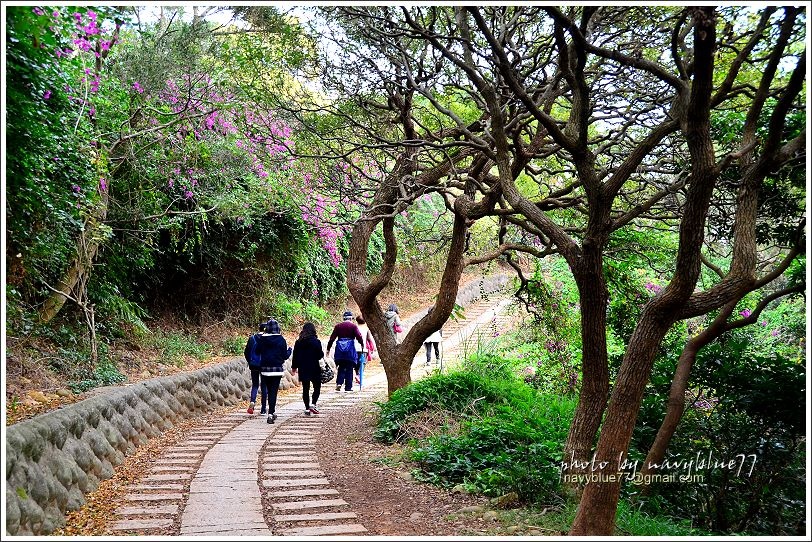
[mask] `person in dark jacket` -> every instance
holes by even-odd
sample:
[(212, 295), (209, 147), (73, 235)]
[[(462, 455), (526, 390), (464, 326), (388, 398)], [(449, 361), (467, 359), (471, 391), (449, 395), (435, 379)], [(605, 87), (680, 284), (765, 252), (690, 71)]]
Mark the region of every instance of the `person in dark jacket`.
[(336, 364), (337, 369), (336, 386), (336, 391), (340, 391), (342, 383), (344, 383), (346, 392), (351, 392), (353, 382), (354, 370), (357, 366), (357, 357), (356, 348), (354, 342), (357, 340), (359, 344), (363, 344), (363, 340), (359, 328), (353, 321), (353, 313), (348, 310), (343, 313), (343, 321), (335, 325), (327, 345), (327, 352), (329, 352), (334, 342), (336, 342), (336, 350), (333, 354), (333, 358)]
[(278, 392), (282, 376), (284, 375), (284, 362), (290, 356), (292, 351), (281, 334), (281, 328), (276, 320), (270, 319), (267, 324), (267, 332), (257, 336), (257, 349), (261, 358), (260, 365), (260, 372), (263, 385), (267, 385), (268, 393), (268, 414), (267, 423), (272, 424), (277, 418), (275, 411)]
[[(267, 330), (267, 324), (264, 322), (258, 325), (259, 333), (251, 335), (248, 340), (244, 352), (245, 359), (248, 363), (251, 374), (252, 386), (250, 394), (250, 404), (247, 410), (248, 414), (253, 414), (257, 392), (260, 387), (260, 366), (254, 359), (253, 361), (251, 354), (257, 339), (258, 335)], [(261, 409), (260, 414), (266, 414), (267, 394), (267, 388), (264, 382), (261, 388)]]
[[(318, 414), (317, 403), (320, 394), (321, 382), (321, 369), (319, 362), (324, 356), (322, 344), (318, 337), (315, 325), (310, 322), (306, 322), (293, 348), (292, 373), (296, 374), (298, 369), (299, 380), (302, 385), (302, 395), (305, 408), (305, 415)], [(310, 396), (310, 388), (311, 382), (313, 387), (312, 400)]]

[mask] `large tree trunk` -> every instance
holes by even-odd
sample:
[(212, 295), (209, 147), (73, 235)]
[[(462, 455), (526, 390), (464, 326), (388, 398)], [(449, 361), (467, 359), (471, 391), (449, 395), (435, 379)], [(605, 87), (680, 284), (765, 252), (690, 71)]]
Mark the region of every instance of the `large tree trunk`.
[(619, 498), (621, 479), (617, 474), (625, 457), (656, 351), (671, 323), (650, 313), (645, 315), (635, 330), (628, 349), (609, 404), (595, 455), (594, 465), (587, 474), (591, 477), (585, 486), (570, 535), (613, 535), (616, 511)]
[(562, 466), (563, 482), (576, 496), (582, 483), (578, 483), (579, 475), (586, 474), (586, 465), (590, 459), (593, 445), (605, 410), (609, 392), (608, 358), (606, 342), (606, 315), (608, 300), (608, 292), (602, 267), (601, 250), (593, 252), (593, 261), (589, 267), (589, 272), (585, 269), (576, 275), (581, 306), (582, 356), (582, 382), (578, 402), (565, 445)]
[(691, 157), (691, 178), (680, 228), (674, 275), (665, 289), (647, 305), (630, 339), (609, 403), (595, 453), (595, 478), (585, 486), (571, 530), (570, 535), (613, 535), (615, 526), (615, 519), (621, 484), (620, 467), (628, 448), (657, 350), (666, 333), (678, 318), (678, 310), (693, 293), (701, 268), (701, 250), (709, 204), (718, 177), (713, 142), (710, 132), (710, 100), (713, 84), (716, 15), (713, 7), (698, 7), (691, 10), (694, 21), (694, 77), (686, 110), (681, 123)]

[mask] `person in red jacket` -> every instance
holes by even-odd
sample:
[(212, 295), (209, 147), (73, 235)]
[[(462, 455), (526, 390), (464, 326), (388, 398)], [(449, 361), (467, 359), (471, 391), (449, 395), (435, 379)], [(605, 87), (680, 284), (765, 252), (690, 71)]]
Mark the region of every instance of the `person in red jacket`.
[(343, 313), (343, 321), (335, 325), (327, 345), (328, 353), (335, 341), (336, 347), (332, 356), (337, 366), (336, 391), (340, 390), (343, 382), (346, 392), (352, 392), (354, 370), (358, 364), (355, 341), (362, 345), (364, 340), (357, 325), (353, 321), (353, 313), (348, 310)]

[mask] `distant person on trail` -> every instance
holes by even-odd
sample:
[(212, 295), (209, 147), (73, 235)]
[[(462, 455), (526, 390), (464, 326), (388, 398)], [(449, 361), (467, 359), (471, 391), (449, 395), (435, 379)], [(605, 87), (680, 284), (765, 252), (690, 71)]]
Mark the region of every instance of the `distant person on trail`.
[[(431, 366), (431, 352), (433, 347), (435, 355), (435, 360), (439, 361), (440, 354), (439, 345), (443, 338), (442, 335), (442, 327), (428, 336), (424, 342), (426, 353), (426, 367)], [(428, 309), (427, 315), (433, 311), (434, 307)]]
[(260, 371), (262, 384), (267, 386), (268, 392), (268, 414), (267, 423), (273, 424), (277, 418), (275, 411), (279, 387), (284, 371), (284, 362), (291, 354), (292, 349), (287, 344), (281, 333), (279, 323), (271, 318), (267, 323), (267, 332), (258, 336), (256, 348), (259, 352), (260, 360)]
[(357, 325), (352, 321), (353, 313), (348, 310), (343, 313), (343, 321), (335, 325), (327, 345), (328, 353), (335, 341), (336, 345), (333, 357), (337, 368), (336, 391), (340, 390), (343, 382), (346, 392), (352, 392), (354, 369), (358, 367), (357, 352), (354, 342), (357, 341), (362, 344), (364, 340)]
[[(321, 370), (319, 362), (324, 356), (322, 344), (318, 337), (315, 325), (310, 322), (305, 322), (293, 349), (292, 370), (293, 374), (299, 373), (299, 380), (302, 385), (302, 396), (305, 407), (305, 415), (319, 414), (317, 403), (320, 394), (321, 382)], [(310, 396), (310, 386), (312, 382), (313, 388), (312, 400)]]
[(388, 327), (394, 335), (396, 344), (400, 343), (399, 334), (403, 332), (402, 325), (399, 315), (398, 307), (394, 303), (389, 305), (388, 310), (384, 314)]
[[(259, 333), (253, 334), (248, 339), (244, 352), (245, 359), (248, 363), (251, 374), (252, 385), (250, 395), (250, 404), (247, 410), (247, 414), (253, 414), (257, 392), (260, 387), (260, 359), (255, 348), (257, 337), (263, 332), (267, 331), (267, 323), (261, 323), (258, 327)], [(260, 414), (266, 414), (267, 394), (267, 386), (263, 383), (261, 387), (261, 409)]]

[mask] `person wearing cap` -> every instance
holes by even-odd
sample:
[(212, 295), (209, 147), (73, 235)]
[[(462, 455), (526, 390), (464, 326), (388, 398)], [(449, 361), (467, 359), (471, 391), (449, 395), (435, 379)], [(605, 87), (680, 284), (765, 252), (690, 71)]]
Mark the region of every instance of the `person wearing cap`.
[(268, 394), (268, 414), (267, 423), (273, 424), (277, 418), (275, 411), (278, 392), (282, 376), (284, 375), (284, 363), (291, 355), (292, 350), (281, 335), (281, 329), (277, 320), (271, 319), (267, 323), (267, 332), (258, 336), (256, 347), (260, 357), (260, 373), (263, 386), (267, 386)]
[(357, 365), (357, 356), (354, 341), (362, 345), (364, 340), (358, 327), (353, 321), (353, 313), (347, 309), (343, 314), (343, 321), (335, 325), (325, 350), (329, 353), (335, 341), (336, 347), (333, 356), (337, 368), (336, 391), (340, 390), (343, 382), (346, 392), (351, 392), (353, 383), (354, 371)]

